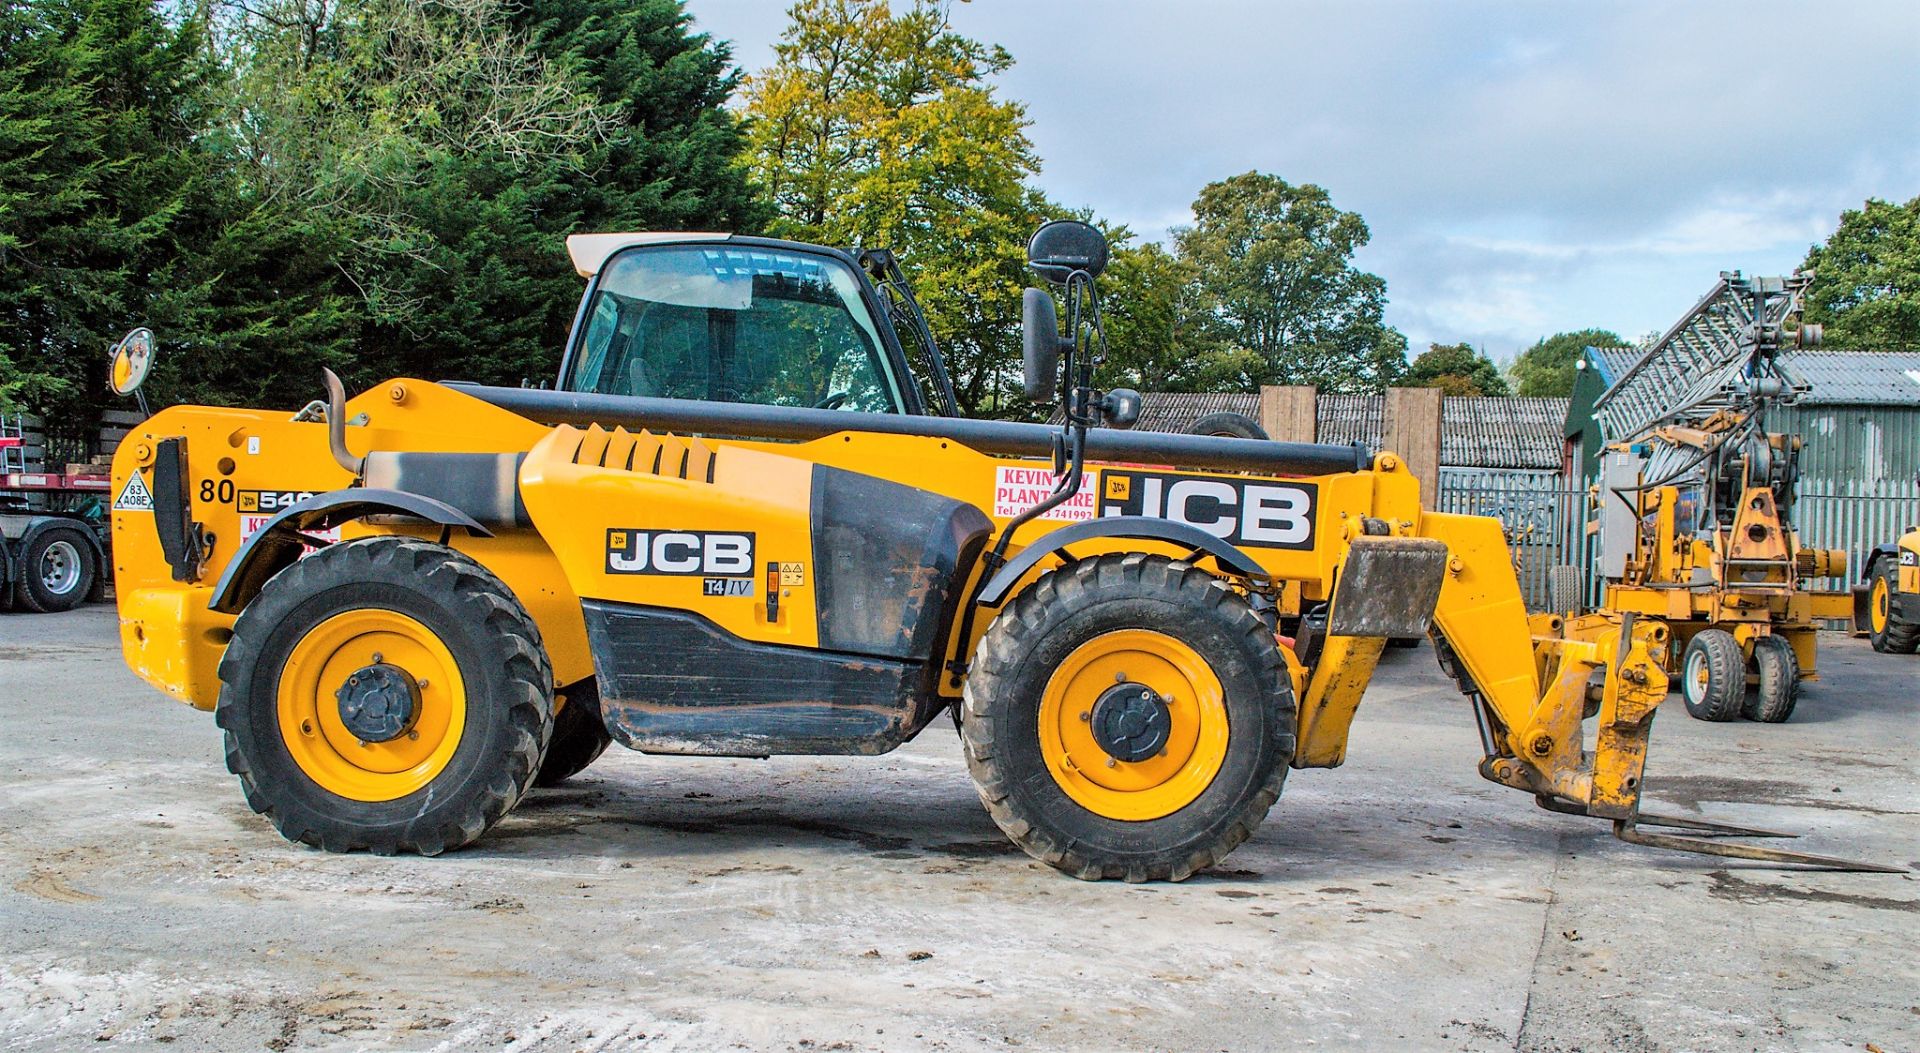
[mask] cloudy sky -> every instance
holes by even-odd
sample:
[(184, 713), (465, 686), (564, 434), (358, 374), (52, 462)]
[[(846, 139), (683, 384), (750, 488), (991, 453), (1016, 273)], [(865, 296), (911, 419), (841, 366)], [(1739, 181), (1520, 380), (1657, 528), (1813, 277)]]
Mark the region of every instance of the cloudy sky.
[[(1263, 0), (974, 0), (954, 6), (960, 31), (1010, 48), (1018, 64), (1002, 81), (1005, 94), (1027, 104), (1047, 194), (1157, 238), (1190, 219), (1189, 204), (1204, 183), (1252, 168), (1328, 188), (1337, 206), (1363, 214), (1374, 235), (1358, 262), (1388, 280), (1390, 319), (1419, 351), (1429, 342), (1469, 340), (1503, 361), (1545, 334), (1597, 325), (1633, 338), (1671, 323), (1726, 269), (1783, 274), (1867, 196), (1903, 201), (1920, 194), (1920, 2), (1472, 3), (1267, 2)], [(766, 65), (784, 21), (784, 4), (770, 0), (689, 0), (699, 27), (733, 43), (735, 60), (749, 71)]]

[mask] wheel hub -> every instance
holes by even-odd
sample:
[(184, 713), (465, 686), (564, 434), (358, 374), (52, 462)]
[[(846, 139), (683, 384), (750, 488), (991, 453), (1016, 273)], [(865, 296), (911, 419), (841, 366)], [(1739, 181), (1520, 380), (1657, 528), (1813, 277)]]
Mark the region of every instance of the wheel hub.
[(398, 737), (411, 727), (419, 710), (420, 686), (403, 668), (383, 662), (376, 662), (353, 672), (335, 692), (341, 721), (347, 730), (364, 743), (386, 742)]
[(1122, 762), (1138, 762), (1158, 754), (1167, 745), (1172, 725), (1168, 704), (1152, 688), (1136, 682), (1122, 682), (1102, 692), (1090, 712), (1090, 729), (1096, 743), (1114, 760)]
[(80, 578), (80, 554), (69, 541), (55, 540), (43, 553), (40, 562), (40, 574), (43, 586), (52, 594), (65, 595), (76, 587)]

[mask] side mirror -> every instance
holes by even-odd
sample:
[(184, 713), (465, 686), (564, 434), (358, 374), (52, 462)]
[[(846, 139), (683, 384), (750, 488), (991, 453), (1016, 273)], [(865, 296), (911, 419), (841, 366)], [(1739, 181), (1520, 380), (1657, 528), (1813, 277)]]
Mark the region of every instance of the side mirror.
[(1118, 429), (1130, 429), (1137, 421), (1141, 410), (1142, 397), (1135, 389), (1117, 388), (1109, 391), (1102, 398), (1100, 404), (1101, 415), (1109, 426)]
[(1060, 336), (1056, 307), (1051, 295), (1041, 289), (1027, 288), (1023, 294), (1023, 353), (1025, 394), (1030, 401), (1044, 403), (1054, 400), (1061, 354), (1069, 343)]
[(143, 327), (132, 330), (110, 349), (110, 363), (108, 386), (117, 396), (132, 396), (142, 386), (150, 371), (156, 348), (152, 331)]
[(1073, 272), (1081, 270), (1096, 278), (1104, 269), (1109, 259), (1109, 246), (1106, 238), (1096, 227), (1084, 222), (1073, 220), (1055, 220), (1042, 225), (1031, 238), (1028, 247), (1028, 265), (1042, 278), (1054, 284), (1065, 284)]

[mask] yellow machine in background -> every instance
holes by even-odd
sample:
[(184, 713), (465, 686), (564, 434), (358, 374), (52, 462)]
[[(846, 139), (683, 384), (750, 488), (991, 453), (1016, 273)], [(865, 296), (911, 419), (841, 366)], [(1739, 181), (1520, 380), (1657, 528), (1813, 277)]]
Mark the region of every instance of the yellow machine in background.
[(1856, 587), (1855, 626), (1866, 631), (1875, 650), (1883, 653), (1912, 654), (1920, 650), (1920, 527), (1912, 527), (1894, 543), (1879, 546), (1869, 555), (1860, 586)]
[(1597, 402), (1596, 415), (1611, 433), (1630, 437), (1610, 444), (1602, 458), (1596, 518), (1603, 610), (1660, 618), (1673, 629), (1675, 662), (1669, 667), (1691, 715), (1702, 720), (1784, 722), (1794, 710), (1800, 680), (1817, 678), (1816, 622), (1849, 619), (1853, 604), (1846, 592), (1810, 589), (1812, 579), (1846, 577), (1846, 553), (1802, 545), (1793, 523), (1801, 439), (1764, 430), (1769, 407), (1791, 404), (1806, 387), (1776, 359), (1783, 346), (1816, 346), (1820, 327), (1799, 325), (1800, 296), (1809, 276), (1746, 279), (1731, 271), (1684, 318), (1656, 342)]
[(1611, 820), (1620, 837), (1663, 847), (1852, 870), (1866, 864), (1641, 830), (1642, 825), (1768, 837), (1769, 832), (1645, 814), (1639, 806), (1649, 727), (1666, 688), (1667, 626), (1632, 614), (1529, 619), (1497, 520), (1422, 511), (1416, 480), (1394, 456), (1345, 447), (1128, 432), (1139, 396), (1091, 388), (1105, 239), (1086, 223), (1043, 226), (1029, 247), (1032, 266), (1062, 291), (1069, 311), (1064, 339), (1048, 292), (1026, 292), (1027, 392), (1046, 401), (1066, 375), (1064, 427), (956, 419), (939, 356), (891, 256), (724, 235), (594, 235), (568, 245), (589, 286), (555, 391), (388, 380), (349, 400), (330, 373), (328, 399), (298, 413), (196, 407), (165, 409), (128, 436), (116, 459), (115, 569), (125, 657), (141, 677), (215, 716), (248, 802), (289, 838), (333, 850), (440, 852), (475, 841), (530, 789), (577, 773), (611, 740), (651, 754), (883, 754), (952, 712), (982, 801), (1006, 835), (1035, 857), (1080, 878), (1182, 879), (1224, 857), (1262, 822), (1291, 769), (1342, 765), (1351, 722), (1387, 638), (1433, 633), (1481, 725), (1484, 776), (1533, 795), (1543, 807)]

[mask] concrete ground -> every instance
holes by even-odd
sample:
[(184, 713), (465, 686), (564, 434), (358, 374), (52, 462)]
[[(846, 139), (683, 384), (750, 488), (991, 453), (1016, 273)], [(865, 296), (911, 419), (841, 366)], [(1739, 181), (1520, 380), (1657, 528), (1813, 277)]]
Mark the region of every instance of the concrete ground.
[[(144, 687), (120, 664), (110, 607), (55, 615), (0, 615), (0, 1041), (6, 1048), (684, 1050), (1267, 1049), (1920, 1050), (1920, 887), (1913, 876), (1787, 873), (1619, 844), (1599, 822), (1549, 814), (1476, 776), (1473, 721), (1426, 651), (1392, 652), (1353, 733), (1352, 761), (1343, 770), (1296, 772), (1264, 828), (1221, 866), (1182, 885), (1081, 884), (1032, 862), (1005, 843), (976, 800), (950, 727), (937, 725), (902, 751), (880, 759), (739, 761), (650, 758), (616, 749), (565, 790), (537, 792), (475, 848), (437, 859), (334, 856), (287, 844), (243, 804), (211, 719)], [(1875, 655), (1857, 640), (1822, 639), (1824, 677), (1788, 725), (1694, 723), (1673, 700), (1655, 731), (1649, 794), (1671, 810), (1802, 831), (1806, 849), (1919, 867), (1920, 659)]]

